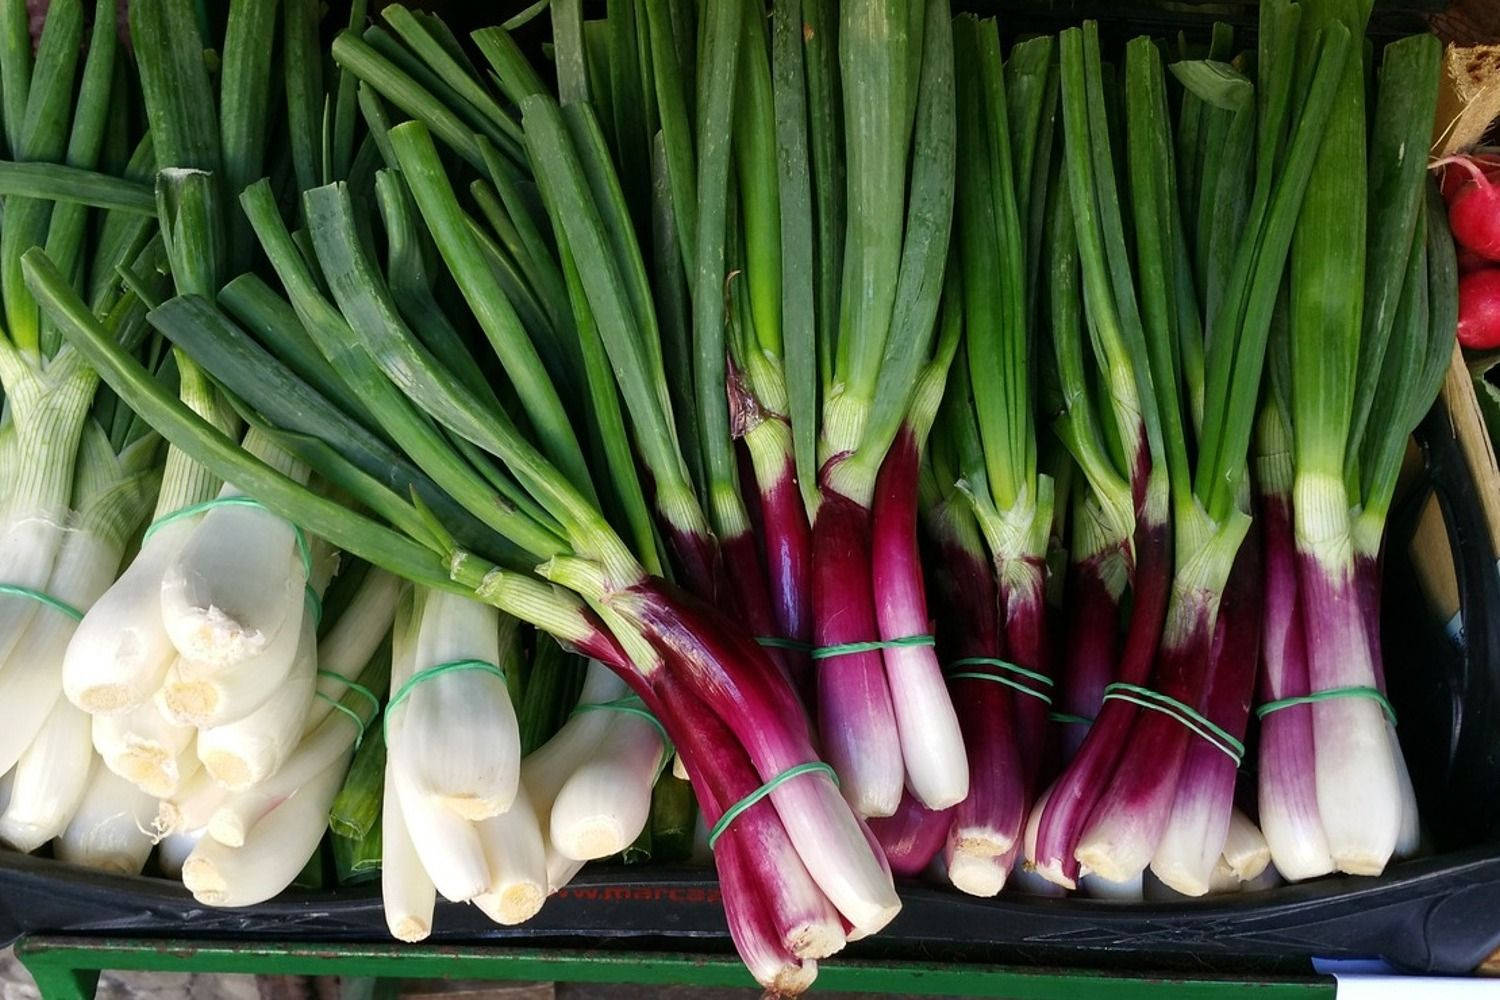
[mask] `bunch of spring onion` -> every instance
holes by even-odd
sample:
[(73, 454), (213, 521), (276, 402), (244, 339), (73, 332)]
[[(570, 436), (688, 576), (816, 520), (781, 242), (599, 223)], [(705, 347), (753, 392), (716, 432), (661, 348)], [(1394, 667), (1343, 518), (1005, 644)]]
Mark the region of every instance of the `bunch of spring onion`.
[[(544, 94), (525, 97), (525, 136), (536, 176), (485, 134), (453, 125), (491, 112), (444, 88), (466, 119), (403, 72), (365, 65), (371, 80), (433, 122), (409, 122), (374, 134), (407, 202), (389, 201), (437, 249), (442, 278), (457, 286), (464, 307), (424, 316), (402, 311), (422, 295), (396, 297), (391, 284), (413, 276), (382, 267), (361, 235), (353, 203), (373, 192), (341, 183), (308, 191), (295, 207), (310, 221), (309, 255), (299, 250), (267, 183), (251, 185), (242, 202), (282, 288), (236, 278), (216, 298), (185, 293), (153, 310), (153, 322), (272, 428), (299, 459), (359, 500), (367, 514), (312, 491), (229, 443), (143, 378), (141, 370), (109, 345), (41, 250), (29, 256), (29, 277), (58, 323), (170, 440), (307, 532), (439, 592), (468, 596), (529, 620), (620, 671), (668, 731), (714, 820), (763, 784), (775, 784), (768, 799), (731, 817), (716, 844), (732, 925), (757, 974), (769, 982), (800, 981), (851, 932), (870, 933), (898, 908), (888, 873), (817, 758), (790, 683), (739, 628), (644, 570), (658, 558), (646, 545), (633, 550), (603, 516), (596, 479), (618, 495), (608, 462), (589, 465), (537, 345), (557, 347), (556, 331), (579, 342), (595, 331), (615, 358), (651, 349), (650, 301), (639, 299), (632, 234), (621, 226), (612, 169), (591, 137), (592, 111), (583, 102), (561, 109)], [(544, 218), (524, 196), (504, 217), (534, 235), (553, 221), (564, 275), (576, 268), (566, 312), (550, 328), (529, 328), (521, 317), (522, 289), (494, 283), (496, 245), (465, 216), (430, 136), (436, 132), (495, 187), (543, 181)], [(469, 376), (478, 372), (464, 343), (444, 334), (476, 323), (503, 371), (507, 405)], [(165, 113), (193, 120), (212, 99), (188, 77)], [(477, 814), (504, 803), (504, 783), (452, 793)], [(261, 346), (278, 335), (316, 348), (288, 368)], [(422, 498), (427, 485), (468, 514), (449, 530)], [(649, 358), (618, 385), (629, 396), (654, 372)], [(341, 60), (368, 56), (348, 34), (334, 45)], [(391, 111), (370, 93), (363, 109), (371, 119)], [(394, 465), (371, 460), (392, 446), (403, 461)], [(512, 265), (527, 287), (539, 269)], [(633, 420), (652, 419), (633, 405)], [(480, 544), (460, 543), (462, 529)]]

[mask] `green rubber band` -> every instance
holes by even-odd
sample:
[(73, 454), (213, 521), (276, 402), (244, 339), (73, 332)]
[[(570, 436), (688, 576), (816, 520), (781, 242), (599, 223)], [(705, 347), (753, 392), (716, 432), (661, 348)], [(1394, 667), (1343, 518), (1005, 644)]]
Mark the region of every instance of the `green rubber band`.
[(1382, 709), (1393, 726), (1396, 724), (1396, 714), (1393, 706), (1384, 693), (1373, 687), (1367, 686), (1346, 686), (1311, 693), (1306, 695), (1289, 697), (1264, 703), (1255, 710), (1258, 719), (1277, 711), (1295, 706), (1348, 697), (1364, 698), (1375, 701)]
[(1142, 686), (1119, 682), (1114, 682), (1105, 687), (1103, 700), (1122, 700), (1169, 716), (1225, 754), (1239, 767), (1245, 752), (1244, 744), (1190, 706), (1172, 697)]
[(615, 711), (636, 716), (650, 723), (659, 733), (662, 743), (662, 755), (653, 778), (653, 785), (665, 769), (675, 752), (675, 748), (665, 728), (658, 718), (645, 707), (639, 695), (631, 694), (615, 700), (595, 703), (579, 703), (570, 714), (570, 717), (589, 711), (604, 710)]
[(777, 787), (801, 775), (818, 772), (825, 773), (834, 784), (838, 787), (838, 779), (833, 767), (821, 761), (812, 761), (791, 767), (777, 775), (727, 809), (709, 832), (707, 838), (708, 847), (712, 849), (717, 841), (737, 818), (750, 808), (772, 793)]
[(764, 647), (785, 649), (803, 652), (811, 652), (813, 648), (811, 644), (798, 640), (787, 638), (771, 636), (758, 636), (754, 638), (758, 644)]
[(1019, 680), (995, 674), (978, 672), (961, 672), (947, 675), (949, 680), (960, 679), (973, 679), (993, 682), (1005, 685), (1019, 692), (1036, 698), (1048, 705), (1052, 705), (1052, 697), (1046, 693), (1028, 686)]
[(333, 709), (344, 714), (354, 722), (357, 732), (354, 746), (355, 750), (360, 749), (368, 724), (357, 712), (333, 698), (319, 691), (314, 697), (328, 702)]
[[(256, 507), (273, 514), (261, 501), (247, 495), (234, 495), (217, 497), (170, 512), (156, 519), (144, 530), (142, 542), (146, 541), (159, 529), (175, 522), (218, 507), (227, 506), (237, 506)], [(306, 577), (312, 578), (312, 556), (306, 536), (301, 527), (289, 521), (294, 534)]]
[(395, 709), (408, 698), (418, 685), (446, 673), (462, 671), (479, 670), (494, 675), (503, 682), (507, 679), (504, 671), (496, 665), (487, 661), (475, 658), (457, 660), (439, 664), (414, 674), (393, 694), (387, 702), (383, 725), (386, 737), (389, 738), (389, 723)]
[(366, 699), (372, 705), (372, 719), (374, 714), (378, 714), (382, 706), (381, 699), (372, 689), (333, 671), (322, 669), (316, 671), (317, 677), (339, 682), (355, 693)]
[(15, 584), (0, 584), (0, 595), (23, 597), (38, 602), (63, 614), (76, 622), (81, 621), (84, 617), (84, 613), (75, 607), (51, 595), (41, 591)]
[(816, 660), (820, 660), (890, 648), (900, 648), (935, 645), (935, 638), (931, 635), (914, 635), (893, 639), (855, 642), (812, 648), (811, 657)]
[(1042, 673), (1025, 668), (1019, 665), (1002, 659), (990, 657), (967, 657), (955, 660), (948, 664), (949, 667), (980, 665), (991, 666), (1032, 679), (1049, 687), (1054, 687), (1055, 683), (1052, 678)]
[(1051, 712), (1048, 717), (1049, 721), (1065, 724), (1076, 724), (1091, 725), (1094, 720), (1090, 718), (1075, 714), (1060, 712)]
[(308, 614), (312, 617), (315, 630), (321, 627), (323, 612), (322, 600), (311, 585), (305, 585), (304, 592), (304, 603)]

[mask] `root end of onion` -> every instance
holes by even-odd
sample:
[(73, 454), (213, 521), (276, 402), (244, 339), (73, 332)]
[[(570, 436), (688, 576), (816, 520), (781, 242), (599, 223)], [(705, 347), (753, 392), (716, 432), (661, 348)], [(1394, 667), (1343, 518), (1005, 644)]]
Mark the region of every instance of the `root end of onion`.
[(213, 780), (231, 791), (239, 791), (249, 787), (255, 783), (255, 776), (247, 760), (239, 755), (223, 750), (210, 750), (201, 757), (201, 763)]
[(413, 916), (405, 916), (388, 923), (388, 928), (394, 938), (409, 943), (415, 943), (426, 939), (431, 934), (431, 927), (429, 922), (423, 921)]
[(466, 796), (450, 796), (444, 795), (439, 798), (443, 806), (465, 820), (476, 822), (494, 817), (503, 813), (509, 804), (503, 805), (494, 797)]
[(588, 861), (606, 857), (620, 852), (630, 843), (619, 823), (612, 818), (603, 816), (593, 818), (577, 826), (565, 840), (556, 845), (558, 850), (566, 856), (578, 861)]
[(788, 950), (799, 959), (814, 960), (827, 958), (840, 951), (848, 940), (840, 927), (830, 925), (824, 922), (802, 924), (790, 933), (785, 943)]
[(531, 918), (541, 909), (546, 897), (545, 887), (531, 882), (510, 884), (494, 892), (488, 892), (477, 896), (471, 901), (495, 923), (507, 926), (519, 924)]

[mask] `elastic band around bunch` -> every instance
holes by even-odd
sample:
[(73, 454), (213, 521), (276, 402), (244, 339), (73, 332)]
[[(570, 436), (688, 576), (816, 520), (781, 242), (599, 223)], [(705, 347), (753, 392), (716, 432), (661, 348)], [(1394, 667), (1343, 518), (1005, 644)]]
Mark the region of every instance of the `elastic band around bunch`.
[(358, 682), (333, 671), (320, 669), (315, 672), (317, 677), (334, 681), (342, 684), (355, 693), (367, 700), (372, 705), (372, 714), (378, 714), (382, 706), (380, 697), (370, 688)]
[(354, 747), (356, 751), (361, 747), (363, 739), (370, 723), (374, 721), (374, 716), (367, 722), (353, 709), (344, 705), (338, 700), (322, 692), (316, 692), (315, 697), (328, 703), (335, 710), (347, 716), (356, 725), (356, 734)]
[(811, 644), (800, 640), (773, 636), (756, 636), (755, 641), (763, 647), (785, 649), (802, 652), (810, 652), (814, 649)]
[(833, 767), (821, 761), (813, 761), (793, 766), (780, 773), (724, 811), (721, 817), (708, 834), (707, 843), (711, 850), (717, 841), (740, 815), (769, 795), (777, 788), (788, 781), (806, 774), (822, 772), (838, 787), (838, 779)]
[(907, 636), (894, 639), (853, 642), (813, 648), (810, 655), (814, 660), (820, 660), (890, 648), (903, 648), (935, 645), (935, 637), (928, 634)]
[(309, 583), (304, 586), (304, 602), (307, 612), (312, 619), (315, 631), (321, 627), (323, 612), (322, 600)]
[(387, 703), (383, 725), (387, 740), (389, 736), (388, 728), (394, 709), (404, 702), (420, 684), (446, 673), (476, 670), (492, 674), (504, 682), (506, 678), (504, 671), (496, 665), (487, 661), (476, 659), (462, 659), (439, 664), (414, 674), (391, 696)]
[[(170, 512), (158, 518), (149, 525), (143, 534), (142, 541), (149, 539), (157, 530), (175, 522), (218, 507), (227, 506), (256, 507), (273, 514), (265, 504), (253, 497), (246, 495), (230, 495), (217, 497)], [(288, 520), (288, 524), (292, 528), (306, 577), (312, 577), (312, 556), (306, 536), (301, 527)]]
[(1238, 768), (1246, 749), (1241, 741), (1190, 706), (1172, 697), (1142, 686), (1115, 681), (1104, 688), (1103, 700), (1120, 700), (1167, 715), (1229, 757)]
[(653, 784), (665, 769), (675, 752), (675, 748), (665, 728), (659, 719), (645, 707), (644, 703), (638, 695), (630, 694), (611, 701), (577, 704), (569, 716), (575, 716), (584, 712), (602, 710), (619, 712), (636, 716), (645, 720), (657, 730), (662, 742), (662, 755), (653, 779)]
[(0, 595), (6, 595), (20, 597), (35, 601), (61, 613), (77, 622), (82, 621), (84, 613), (66, 602), (42, 591), (14, 584), (0, 584)]
[[(947, 673), (948, 679), (972, 679), (988, 681), (1002, 684), (1022, 693), (1038, 699), (1050, 706), (1053, 702), (1050, 694), (1029, 686), (1017, 679), (998, 674), (974, 671)], [(990, 666), (1013, 673), (1050, 687), (1054, 686), (1053, 679), (1043, 674), (998, 658), (988, 657), (966, 657), (951, 662), (948, 666), (953, 667), (972, 665)]]
[(1094, 719), (1075, 714), (1062, 712), (1051, 712), (1048, 716), (1049, 721), (1064, 724), (1071, 724), (1092, 725)]
[(1345, 686), (1314, 692), (1305, 695), (1288, 697), (1267, 702), (1257, 707), (1256, 712), (1257, 718), (1262, 718), (1277, 711), (1295, 706), (1342, 698), (1363, 698), (1375, 701), (1381, 708), (1393, 726), (1396, 724), (1396, 714), (1393, 706), (1385, 694), (1375, 687), (1365, 686)]

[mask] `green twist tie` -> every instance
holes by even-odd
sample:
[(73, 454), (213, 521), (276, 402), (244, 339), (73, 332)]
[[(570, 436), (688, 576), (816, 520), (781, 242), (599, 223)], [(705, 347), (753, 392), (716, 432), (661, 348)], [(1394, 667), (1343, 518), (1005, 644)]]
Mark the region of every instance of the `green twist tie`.
[(1305, 695), (1284, 698), (1264, 703), (1256, 709), (1257, 718), (1262, 718), (1276, 711), (1295, 706), (1348, 697), (1364, 698), (1375, 701), (1382, 709), (1393, 726), (1396, 725), (1396, 714), (1393, 706), (1384, 693), (1373, 687), (1367, 686), (1345, 686), (1315, 692)]
[(1244, 744), (1190, 706), (1172, 697), (1144, 687), (1123, 682), (1114, 682), (1105, 687), (1103, 700), (1122, 700), (1169, 716), (1222, 752), (1238, 767), (1245, 752)]
[(1048, 716), (1049, 721), (1065, 724), (1074, 724), (1091, 725), (1094, 720), (1090, 718), (1075, 714), (1060, 712), (1051, 712)]
[(934, 637), (929, 634), (902, 637), (894, 639), (853, 642), (813, 648), (810, 655), (814, 660), (820, 660), (890, 648), (900, 648), (936, 645)]
[(372, 717), (381, 710), (381, 698), (371, 689), (338, 673), (324, 669), (319, 669), (316, 673), (317, 677), (335, 681), (344, 685), (352, 691), (366, 699), (372, 705)]
[[(234, 495), (217, 497), (170, 512), (158, 518), (147, 527), (142, 537), (143, 543), (161, 528), (178, 521), (218, 507), (227, 506), (256, 507), (273, 514), (261, 501), (246, 495)], [(312, 558), (307, 538), (301, 527), (287, 520), (293, 531), (306, 578), (312, 578)]]
[[(998, 658), (988, 657), (967, 657), (950, 662), (949, 667), (973, 665), (989, 666), (1020, 675), (1050, 688), (1054, 686), (1053, 679), (1044, 674)], [(972, 679), (988, 681), (1002, 684), (1022, 693), (1038, 699), (1048, 705), (1052, 705), (1052, 698), (1047, 692), (1031, 687), (1019, 680), (994, 673), (980, 672), (958, 672), (948, 674), (948, 679)]]
[(413, 675), (392, 695), (387, 703), (383, 725), (386, 738), (389, 739), (389, 724), (395, 708), (406, 700), (417, 686), (438, 676), (452, 672), (479, 670), (494, 675), (503, 682), (507, 679), (504, 671), (496, 665), (482, 659), (472, 658), (441, 663)]
[(574, 716), (585, 712), (601, 710), (614, 711), (636, 716), (650, 723), (659, 733), (663, 747), (661, 760), (658, 765), (652, 783), (658, 779), (670, 762), (675, 750), (674, 746), (665, 728), (658, 718), (645, 707), (639, 695), (630, 694), (618, 699), (603, 702), (578, 704), (569, 715)]
[(794, 639), (772, 636), (756, 636), (755, 641), (763, 647), (785, 649), (803, 652), (811, 652), (813, 648), (810, 643)]
[(711, 850), (717, 841), (740, 815), (769, 795), (779, 786), (801, 775), (817, 772), (825, 773), (834, 784), (838, 787), (838, 779), (833, 767), (821, 761), (812, 761), (791, 767), (777, 775), (727, 809), (709, 832), (706, 840)]
[(63, 614), (76, 622), (80, 622), (84, 617), (84, 613), (75, 607), (45, 592), (15, 584), (0, 584), (0, 595), (6, 595), (26, 598), (38, 602)]
[(328, 695), (321, 692), (316, 692), (315, 697), (326, 702), (335, 710), (342, 713), (352, 720), (356, 727), (356, 734), (354, 748), (357, 752), (361, 745), (369, 724), (373, 722), (374, 716), (367, 722), (354, 710)]

